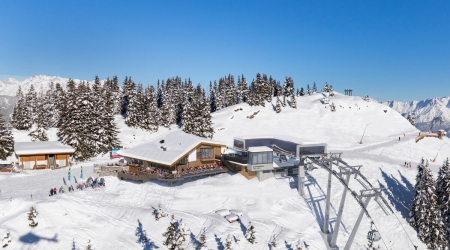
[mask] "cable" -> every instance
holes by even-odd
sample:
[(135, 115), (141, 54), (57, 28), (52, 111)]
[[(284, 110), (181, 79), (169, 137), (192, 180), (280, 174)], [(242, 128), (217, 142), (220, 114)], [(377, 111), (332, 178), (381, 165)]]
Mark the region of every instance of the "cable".
[(413, 246), (416, 247), (409, 236), (409, 235), (406, 231), (402, 224), (395, 213), (393, 213), (397, 219), (397, 220), (400, 224), (402, 227), (402, 228), (407, 236), (408, 236), (408, 238)]

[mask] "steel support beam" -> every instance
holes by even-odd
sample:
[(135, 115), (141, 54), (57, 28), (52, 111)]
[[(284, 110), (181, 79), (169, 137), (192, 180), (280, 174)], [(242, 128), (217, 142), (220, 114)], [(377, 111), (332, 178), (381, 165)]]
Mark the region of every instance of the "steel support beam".
[(344, 250), (350, 250), (350, 248), (352, 244), (359, 227), (362, 220), (362, 218), (365, 212), (365, 208), (367, 208), (367, 206), (371, 198), (371, 196), (368, 196), (365, 201), (364, 204), (364, 208), (362, 208), (358, 218), (349, 238), (344, 248)]
[(303, 164), (299, 166), (298, 181), (298, 191), (300, 195), (300, 196), (304, 196), (305, 192), (304, 194), (305, 173), (304, 166)]
[[(330, 206), (331, 188), (331, 181), (332, 173), (333, 172), (329, 171), (328, 179), (327, 190), (326, 204), (324, 218), (323, 226), (322, 231), (323, 233), (328, 235), (328, 237), (329, 237), (329, 218)], [(330, 160), (328, 166), (331, 171), (332, 168), (332, 164)], [(328, 238), (328, 239), (328, 243), (330, 239)]]
[[(346, 195), (349, 187), (345, 186), (343, 192), (340, 204), (336, 221), (334, 230), (333, 232), (331, 241), (330, 246), (332, 248), (337, 248), (336, 243), (342, 216), (345, 203)], [(350, 172), (347, 172), (345, 181), (347, 185), (348, 185), (351, 174)]]

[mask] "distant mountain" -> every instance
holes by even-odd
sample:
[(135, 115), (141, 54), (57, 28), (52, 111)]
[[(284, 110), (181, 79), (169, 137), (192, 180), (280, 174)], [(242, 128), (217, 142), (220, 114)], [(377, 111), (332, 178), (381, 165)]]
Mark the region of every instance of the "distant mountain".
[(9, 121), (10, 117), (9, 117), (13, 110), (14, 106), (16, 102), (16, 98), (17, 97), (13, 96), (0, 95), (0, 114), (2, 114), (4, 119), (7, 121)]
[[(0, 81), (0, 113), (3, 115), (4, 119), (8, 121), (11, 113), (16, 102), (16, 94), (19, 86), (21, 86), (25, 95), (27, 93), (31, 85), (34, 85), (35, 90), (38, 92), (42, 90), (44, 92), (49, 89), (50, 83), (52, 82), (55, 84), (60, 83), (65, 90), (68, 79), (56, 76), (34, 75), (29, 78), (23, 81), (19, 81), (13, 78), (8, 78), (4, 81)], [(82, 80), (76, 79), (73, 80), (77, 83)], [(91, 83), (94, 81), (87, 81)]]
[[(23, 81), (19, 81), (13, 78), (8, 78), (4, 81), (0, 81), (0, 94), (8, 96), (15, 96), (18, 90), (18, 86), (22, 86), (22, 90), (25, 94), (29, 89), (32, 84), (33, 84), (36, 91), (38, 92), (41, 90), (46, 91), (49, 87), (51, 82), (55, 83), (53, 84), (60, 83), (65, 89), (66, 84), (69, 79), (56, 76), (34, 75), (29, 78)], [(81, 80), (75, 79), (73, 80), (77, 83)]]
[(428, 131), (430, 127), (430, 122), (436, 117), (442, 117), (443, 121), (441, 128), (446, 131), (450, 131), (450, 96), (446, 97), (427, 99), (420, 101), (403, 102), (391, 101), (381, 102), (395, 110), (401, 114), (405, 117), (410, 112), (415, 116), (416, 126), (419, 130), (424, 131)]

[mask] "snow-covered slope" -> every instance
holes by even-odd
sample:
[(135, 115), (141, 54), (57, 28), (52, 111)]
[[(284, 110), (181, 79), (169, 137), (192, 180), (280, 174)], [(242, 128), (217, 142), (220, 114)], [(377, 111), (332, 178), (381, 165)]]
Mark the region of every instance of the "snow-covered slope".
[[(250, 181), (238, 174), (225, 174), (182, 182), (172, 186), (159, 182), (137, 183), (107, 177), (105, 189), (88, 190), (48, 197), (48, 188), (63, 185), (62, 178), (67, 178), (67, 169), (53, 170), (27, 171), (20, 174), (0, 174), (0, 236), (9, 228), (14, 239), (8, 249), (83, 249), (90, 239), (95, 249), (165, 249), (162, 233), (167, 229), (170, 219), (166, 217), (158, 221), (153, 220), (152, 210), (161, 204), (166, 212), (184, 221), (189, 229), (188, 239), (198, 238), (202, 229), (206, 229), (208, 249), (222, 249), (227, 236), (232, 235), (241, 239), (238, 243), (234, 243), (233, 249), (269, 249), (268, 244), (272, 234), (277, 236), (279, 249), (293, 249), (298, 239), (304, 242), (304, 250), (326, 249), (319, 232), (323, 222), (328, 173), (320, 169), (312, 171), (307, 177), (305, 197), (299, 197), (297, 190), (297, 177), (271, 179), (261, 182), (256, 179)], [(417, 238), (416, 233), (406, 220), (414, 191), (416, 168), (407, 169), (403, 165), (406, 160), (415, 166), (422, 158), (438, 160), (430, 165), (435, 173), (446, 157), (450, 157), (450, 139), (425, 138), (418, 143), (413, 142), (418, 130), (409, 124), (401, 115), (390, 108), (375, 102), (367, 103), (358, 97), (349, 97), (338, 94), (332, 100), (337, 106), (336, 112), (332, 112), (321, 103), (321, 94), (296, 98), (298, 109), (284, 107), (278, 115), (268, 102), (265, 107), (251, 107), (245, 104), (229, 107), (213, 114), (214, 140), (222, 141), (231, 146), (233, 137), (238, 135), (267, 134), (290, 135), (307, 140), (329, 143), (329, 151), (343, 152), (342, 158), (351, 165), (363, 165), (361, 171), (373, 186), (386, 188), (385, 194), (396, 214), (386, 216), (373, 200), (367, 208), (372, 218), (364, 217), (351, 249), (365, 249), (370, 223), (374, 222), (383, 240), (376, 243), (383, 249), (414, 249), (413, 245), (417, 245), (419, 249), (427, 249)], [(343, 249), (361, 209), (351, 195), (347, 195), (337, 246)], [(116, 116), (122, 144), (132, 146), (169, 131), (164, 128), (153, 134), (142, 130), (127, 128), (121, 116)], [(332, 182), (330, 219), (331, 228), (335, 228), (336, 215), (343, 190), (341, 183), (334, 178)], [(78, 178), (83, 165), (84, 178), (95, 176), (92, 172), (92, 163), (111, 162), (107, 157), (100, 156), (92, 161), (77, 164), (71, 168), (72, 179), (69, 183), (74, 184), (74, 177)], [(242, 223), (229, 223), (222, 217), (214, 213), (219, 209), (236, 209), (243, 212)], [(251, 245), (242, 237), (249, 219), (255, 227), (257, 244)], [(27, 213), (32, 205), (39, 211), (38, 228), (28, 228)], [(14, 130), (14, 135), (17, 141), (29, 140), (27, 132)], [(351, 177), (349, 187), (357, 191), (363, 189), (355, 179)], [(52, 140), (56, 139), (56, 129), (50, 129), (49, 133)], [(151, 242), (142, 243), (142, 235), (144, 231)], [(369, 122), (362, 144), (358, 144), (366, 126)], [(189, 242), (185, 249), (194, 249), (194, 244)], [(253, 119), (246, 118), (258, 111)], [(179, 129), (175, 125), (169, 129)]]
[[(236, 105), (213, 113), (215, 132), (214, 139), (223, 141), (232, 146), (232, 137), (240, 135), (251, 135), (260, 133), (291, 134), (308, 141), (317, 142), (326, 142), (331, 150), (340, 150), (358, 147), (356, 142), (360, 141), (366, 127), (368, 124), (363, 140), (363, 145), (370, 143), (380, 143), (397, 138), (404, 133), (415, 133), (419, 131), (397, 112), (377, 102), (366, 102), (361, 97), (353, 96), (347, 96), (337, 93), (331, 100), (336, 105), (336, 112), (331, 112), (329, 106), (322, 104), (323, 95), (318, 93), (311, 96), (297, 97), (297, 109), (290, 108), (287, 104), (278, 115), (274, 110), (275, 99), (264, 107), (251, 107), (246, 104)], [(246, 118), (259, 110), (253, 119)], [(238, 108), (243, 110), (233, 111)]]
[(450, 96), (446, 97), (427, 99), (421, 101), (403, 102), (391, 101), (381, 102), (395, 110), (401, 114), (405, 117), (410, 112), (415, 115), (416, 127), (422, 131), (428, 131), (430, 127), (430, 122), (436, 117), (443, 117), (442, 129), (449, 131), (450, 129)]

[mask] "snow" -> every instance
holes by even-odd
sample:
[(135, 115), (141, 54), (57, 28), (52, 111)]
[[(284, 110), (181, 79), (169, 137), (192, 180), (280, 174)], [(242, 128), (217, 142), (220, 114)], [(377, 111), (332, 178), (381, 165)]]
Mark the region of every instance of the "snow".
[[(121, 150), (117, 153), (123, 156), (137, 159), (149, 161), (166, 165), (172, 165), (177, 160), (195, 148), (199, 144), (203, 142), (204, 143), (223, 145), (225, 144), (219, 142), (184, 133), (180, 130), (173, 130), (150, 140), (144, 143), (135, 146), (129, 149)], [(162, 150), (164, 146), (167, 150)], [(161, 143), (163, 139), (165, 143)]]
[(58, 141), (37, 141), (33, 142), (16, 142), (14, 146), (14, 150), (17, 155), (24, 155), (45, 154), (51, 154), (68, 153), (72, 153), (75, 151), (71, 146), (65, 145)]
[(265, 146), (260, 146), (258, 147), (249, 147), (248, 150), (250, 152), (271, 152), (274, 150), (270, 148)]
[[(67, 179), (68, 168), (56, 170), (25, 171), (19, 174), (0, 173), (0, 236), (10, 229), (12, 237), (11, 245), (6, 249), (83, 249), (90, 239), (95, 249), (151, 249), (150, 244), (164, 250), (162, 234), (170, 223), (170, 216), (155, 220), (152, 212), (161, 204), (164, 212), (183, 220), (193, 237), (199, 238), (202, 228), (206, 229), (208, 249), (219, 249), (218, 244), (230, 234), (242, 239), (234, 249), (267, 249), (272, 235), (276, 235), (281, 249), (293, 249), (299, 239), (308, 245), (307, 250), (326, 248), (319, 232), (323, 222), (328, 173), (318, 168), (306, 175), (305, 196), (300, 198), (297, 189), (297, 177), (273, 178), (260, 182), (256, 178), (249, 180), (237, 173), (227, 173), (178, 183), (171, 186), (161, 182), (143, 182), (121, 181), (114, 177), (105, 177), (106, 188), (90, 189), (48, 197), (49, 188), (63, 185), (63, 178)], [(265, 107), (251, 107), (245, 104), (228, 107), (213, 114), (214, 139), (233, 146), (233, 137), (255, 134), (285, 134), (311, 141), (327, 142), (329, 152), (342, 152), (343, 159), (351, 165), (363, 165), (361, 171), (373, 186), (385, 188), (385, 196), (396, 213), (386, 216), (376, 202), (371, 201), (367, 207), (372, 219), (364, 216), (351, 249), (365, 249), (367, 233), (373, 220), (382, 238), (378, 243), (383, 250), (386, 244), (388, 249), (414, 249), (413, 244), (422, 250), (427, 247), (418, 240), (415, 230), (407, 223), (407, 218), (413, 194), (417, 166), (422, 156), (429, 160), (436, 158), (430, 165), (435, 174), (445, 158), (450, 157), (450, 139), (426, 138), (417, 143), (413, 142), (419, 131), (398, 113), (389, 107), (373, 102), (368, 103), (358, 96), (348, 97), (337, 93), (331, 100), (336, 106), (336, 112), (332, 112), (320, 102), (324, 95), (317, 94), (297, 98), (297, 110), (286, 106), (277, 115), (269, 102)], [(119, 137), (124, 145), (133, 146), (161, 136), (170, 129), (162, 128), (156, 133), (130, 128), (125, 125), (121, 116), (116, 116), (120, 132)], [(337, 245), (342, 249), (345, 245), (361, 209), (351, 195), (347, 195)], [(107, 156), (99, 156), (91, 161), (75, 164), (71, 170), (72, 177), (68, 184), (76, 184), (82, 165), (84, 178), (98, 176), (93, 173), (93, 164), (112, 162)], [(339, 180), (332, 179), (330, 223), (333, 229), (343, 189)], [(229, 223), (215, 212), (225, 208), (229, 213), (231, 208), (241, 211), (240, 223)], [(257, 244), (252, 245), (242, 238), (249, 220), (255, 227)], [(28, 225), (27, 214), (31, 206), (35, 206), (39, 214), (35, 220), (40, 224), (32, 230)], [(27, 131), (13, 130), (16, 140), (28, 141)], [(139, 244), (138, 233), (144, 230), (151, 243)], [(349, 186), (358, 192), (362, 187), (351, 177)], [(55, 129), (47, 131), (51, 140), (56, 140)], [(412, 162), (413, 169), (403, 167), (405, 161)], [(359, 144), (365, 127), (369, 122), (363, 140), (363, 144)], [(245, 117), (259, 110), (252, 120)], [(190, 243), (185, 248), (194, 250), (194, 244)], [(179, 130), (175, 125), (170, 130)]]

